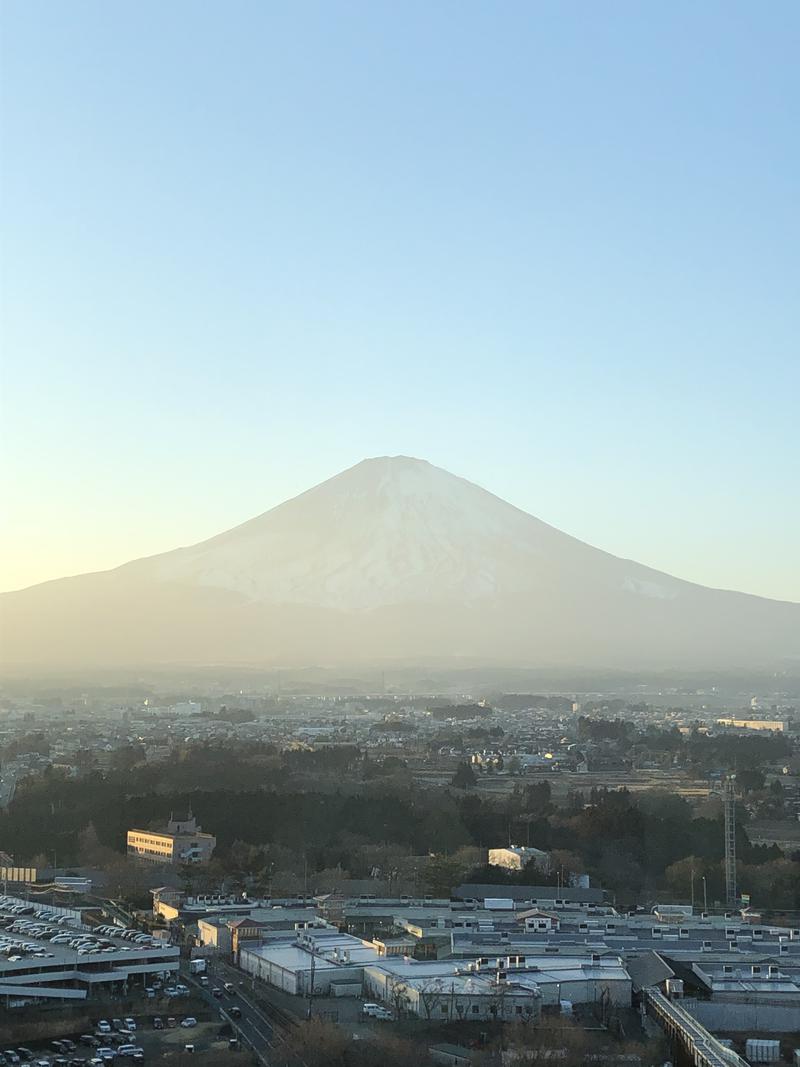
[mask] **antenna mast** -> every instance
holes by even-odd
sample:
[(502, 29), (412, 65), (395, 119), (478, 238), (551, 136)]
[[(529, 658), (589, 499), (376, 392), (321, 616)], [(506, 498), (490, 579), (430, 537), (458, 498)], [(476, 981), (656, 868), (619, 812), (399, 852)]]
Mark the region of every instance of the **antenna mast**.
[(736, 877), (736, 834), (735, 811), (736, 802), (735, 791), (735, 775), (730, 775), (724, 783), (724, 808), (726, 901), (729, 908), (735, 908), (738, 900)]

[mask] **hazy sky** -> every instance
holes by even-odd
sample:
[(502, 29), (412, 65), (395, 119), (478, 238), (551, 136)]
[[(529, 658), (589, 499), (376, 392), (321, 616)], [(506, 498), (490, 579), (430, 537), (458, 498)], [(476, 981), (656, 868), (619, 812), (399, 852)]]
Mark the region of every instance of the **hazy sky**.
[(105, 566), (209, 537), (369, 455), (403, 453), (428, 458), (599, 547), (697, 581), (800, 601), (800, 4), (792, 2), (453, 2), (61, 3), (9, 0), (3, 4), (3, 530), (0, 589)]

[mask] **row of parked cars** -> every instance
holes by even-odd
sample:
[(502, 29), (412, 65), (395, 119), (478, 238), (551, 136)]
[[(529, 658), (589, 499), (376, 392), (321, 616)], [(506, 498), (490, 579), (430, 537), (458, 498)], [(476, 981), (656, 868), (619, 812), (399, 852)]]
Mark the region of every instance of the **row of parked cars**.
[(109, 925), (99, 926), (91, 932), (79, 932), (73, 928), (69, 928), (61, 918), (52, 921), (41, 916), (33, 917), (12, 913), (0, 914), (0, 951), (13, 961), (18, 961), (29, 956), (35, 958), (54, 958), (54, 953), (47, 951), (47, 946), (24, 940), (28, 937), (75, 950), (78, 955), (112, 954), (124, 950), (122, 946), (111, 940), (110, 935), (129, 942), (132, 949), (145, 949), (156, 944), (153, 938), (139, 931), (131, 929), (120, 929)]
[(131, 1059), (135, 1062), (141, 1062), (144, 1058), (144, 1050), (133, 1041), (137, 1028), (136, 1022), (131, 1016), (123, 1018), (101, 1019), (97, 1022), (94, 1034), (83, 1034), (79, 1039), (80, 1043), (94, 1048), (93, 1059), (88, 1063), (93, 1067), (100, 1067), (112, 1062), (118, 1057)]
[(70, 921), (68, 916), (60, 915), (54, 911), (38, 907), (33, 904), (21, 902), (16, 898), (5, 896), (0, 896), (0, 909), (13, 916), (35, 916), (44, 921), (50, 921), (62, 923), (66, 923)]
[(114, 925), (102, 925), (95, 928), (93, 932), (99, 934), (106, 936), (110, 935), (116, 938), (131, 942), (133, 945), (156, 946), (161, 943), (151, 936), (135, 929), (118, 927)]
[[(0, 899), (0, 952), (11, 962), (19, 962), (29, 957), (40, 958), (53, 958), (54, 954), (49, 952), (40, 944), (27, 940), (28, 937), (40, 937), (40, 931), (51, 929), (50, 922), (54, 932), (62, 933), (69, 920), (67, 916), (59, 916), (54, 913), (38, 909), (34, 905), (24, 904), (3, 895)], [(37, 918), (26, 918), (34, 915)]]
[(89, 1058), (74, 1054), (75, 1048), (74, 1042), (64, 1040), (51, 1043), (51, 1047), (57, 1045), (72, 1045), (72, 1050), (64, 1049), (53, 1055), (48, 1049), (46, 1053), (35, 1053), (25, 1047), (3, 1050), (0, 1054), (0, 1067), (16, 1067), (21, 1064), (25, 1067), (106, 1067), (118, 1057), (129, 1058), (134, 1062), (144, 1062), (144, 1052), (142, 1048), (131, 1043), (121, 1044), (116, 1047), (99, 1045), (93, 1049)]
[[(0, 1050), (0, 1067), (80, 1067), (105, 1067), (119, 1057), (137, 1062), (144, 1061), (144, 1050), (133, 1041), (137, 1028), (136, 1022), (131, 1016), (123, 1019), (99, 1020), (93, 1034), (82, 1034), (77, 1042), (67, 1037), (51, 1041), (46, 1051), (37, 1053), (26, 1047)], [(83, 1046), (88, 1050), (88, 1057), (77, 1054), (84, 1050), (78, 1047)]]
[[(43, 944), (26, 941), (25, 938), (36, 938), (38, 942), (48, 942), (52, 946), (60, 945), (74, 950), (81, 955), (104, 953), (113, 953), (119, 950), (108, 940), (67, 928), (63, 925), (51, 925), (39, 919), (15, 919), (3, 925), (0, 915), (0, 924), (5, 926), (5, 933), (1, 937), (18, 951), (18, 959), (27, 956), (42, 958), (54, 958), (54, 953), (48, 952)], [(14, 955), (10, 953), (9, 958), (13, 959)]]

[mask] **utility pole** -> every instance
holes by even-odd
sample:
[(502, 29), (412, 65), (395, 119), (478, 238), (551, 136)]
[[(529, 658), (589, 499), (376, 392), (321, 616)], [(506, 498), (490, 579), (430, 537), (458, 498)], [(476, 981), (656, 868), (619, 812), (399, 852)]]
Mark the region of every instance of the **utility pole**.
[(729, 908), (735, 908), (738, 900), (736, 875), (736, 864), (735, 775), (731, 775), (725, 780), (724, 788), (725, 859), (726, 895), (726, 901)]

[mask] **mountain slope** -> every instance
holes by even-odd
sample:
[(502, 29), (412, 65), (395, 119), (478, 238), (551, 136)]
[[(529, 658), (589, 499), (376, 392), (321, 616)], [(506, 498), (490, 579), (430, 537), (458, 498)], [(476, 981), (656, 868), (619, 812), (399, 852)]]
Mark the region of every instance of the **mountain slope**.
[(0, 597), (4, 664), (37, 666), (189, 663), (296, 664), (462, 658), (529, 665), (564, 664), (624, 667), (777, 663), (800, 655), (800, 605), (700, 587), (595, 549), (551, 527), (472, 484), (419, 460), (386, 457), (365, 461), (252, 520), (200, 544), (129, 563), (114, 570), (51, 582)]

